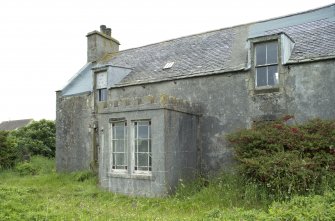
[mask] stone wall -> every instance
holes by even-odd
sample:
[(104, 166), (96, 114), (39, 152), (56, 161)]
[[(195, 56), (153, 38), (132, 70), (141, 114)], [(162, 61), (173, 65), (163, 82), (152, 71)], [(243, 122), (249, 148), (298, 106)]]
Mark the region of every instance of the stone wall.
[[(187, 148), (187, 144), (195, 145), (194, 140), (194, 134), (190, 135), (190, 143), (184, 132), (195, 127), (193, 122), (197, 119), (198, 128), (196, 146), (198, 150), (197, 158), (201, 159), (201, 168), (203, 172), (217, 171), (222, 168), (229, 169), (234, 162), (232, 155), (233, 151), (224, 138), (225, 134), (244, 128), (248, 128), (255, 122), (265, 120), (273, 120), (287, 114), (294, 115), (297, 122), (301, 122), (315, 117), (330, 119), (335, 119), (335, 86), (335, 60), (327, 60), (306, 63), (285, 65), (280, 68), (280, 85), (275, 91), (258, 91), (254, 89), (253, 70), (175, 80), (120, 88), (116, 87), (109, 90), (109, 98), (105, 105), (99, 105), (97, 115), (92, 115), (92, 95), (84, 95), (69, 97), (57, 97), (57, 169), (70, 171), (89, 168), (92, 157), (92, 123), (97, 118), (100, 126), (107, 128), (108, 117), (126, 115), (130, 117), (139, 114), (151, 113), (153, 117), (163, 115), (162, 123), (159, 127), (166, 128), (170, 127), (169, 131), (160, 132), (154, 136), (164, 137), (165, 143), (156, 143), (155, 145), (168, 147), (173, 146)], [(166, 155), (174, 166), (184, 159), (176, 159), (173, 152), (166, 151)], [(175, 172), (171, 172), (175, 177), (166, 178), (168, 185), (174, 186), (179, 176)], [(168, 161), (164, 163), (164, 171), (175, 170), (167, 165)], [(102, 181), (103, 186), (110, 185)], [(107, 144), (108, 134), (104, 139)], [(197, 116), (194, 118), (188, 114)], [(178, 125), (175, 129), (172, 125)], [(104, 152), (107, 157), (108, 152)]]
[(56, 165), (57, 171), (74, 171), (92, 168), (93, 158), (93, 151), (92, 147), (94, 130), (91, 103), (92, 97), (88, 94), (69, 97), (62, 97), (58, 91), (57, 95), (56, 116)]

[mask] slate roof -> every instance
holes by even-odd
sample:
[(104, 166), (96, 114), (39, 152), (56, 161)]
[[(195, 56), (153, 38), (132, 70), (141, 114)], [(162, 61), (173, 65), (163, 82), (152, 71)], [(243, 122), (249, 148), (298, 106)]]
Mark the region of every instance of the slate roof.
[(293, 50), (289, 61), (292, 63), (310, 59), (311, 60), (324, 57), (331, 57), (335, 55), (335, 22), (323, 19), (321, 20), (315, 21), (293, 26), (267, 31), (267, 34), (279, 32), (285, 32), (289, 36), (295, 41), (295, 46)]
[[(136, 83), (146, 81), (154, 81), (166, 79), (173, 79), (177, 77), (186, 76), (193, 74), (205, 73), (209, 71), (219, 71), (237, 68), (232, 66), (232, 48), (234, 37), (237, 31), (233, 28), (222, 31), (210, 32), (204, 34), (185, 37), (176, 39), (147, 46), (118, 52), (117, 54), (110, 54), (102, 60), (106, 60), (109, 62), (101, 62), (117, 66), (132, 68), (134, 70), (121, 81), (121, 84), (128, 83)], [(174, 65), (169, 69), (162, 70), (167, 62), (174, 62)], [(241, 61), (240, 69), (244, 67), (244, 61)]]
[[(207, 32), (166, 41), (141, 47), (120, 51), (116, 53), (108, 54), (95, 64), (88, 63), (63, 90), (63, 95), (73, 95), (92, 91), (93, 79), (92, 80), (91, 68), (98, 68), (101, 66), (111, 66), (116, 69), (124, 67), (127, 74), (123, 79), (119, 79), (110, 87), (117, 87), (170, 80), (205, 75), (248, 70), (250, 65), (250, 58), (248, 58), (249, 40), (253, 38), (275, 34), (279, 34), (283, 33), (291, 39), (294, 43), (294, 47), (286, 63), (297, 63), (323, 59), (335, 59), (335, 4), (331, 4), (317, 9), (267, 20)], [(162, 69), (169, 62), (174, 62), (174, 65), (168, 69)], [(117, 74), (123, 77), (124, 74)]]
[(0, 123), (0, 130), (4, 130), (9, 131), (18, 129), (22, 127), (26, 126), (34, 120), (32, 119), (24, 119), (20, 120), (4, 121)]
[[(283, 17), (212, 31), (171, 40), (123, 51), (105, 56), (97, 65), (113, 65), (134, 69), (118, 84), (121, 86), (160, 81), (179, 78), (242, 70), (247, 69), (247, 56), (248, 52), (247, 39), (255, 37), (284, 32), (288, 36), (295, 42), (294, 48), (290, 57), (288, 63), (293, 63), (318, 59), (335, 57), (335, 3), (321, 8)], [(171, 69), (162, 69), (167, 62), (175, 62)]]

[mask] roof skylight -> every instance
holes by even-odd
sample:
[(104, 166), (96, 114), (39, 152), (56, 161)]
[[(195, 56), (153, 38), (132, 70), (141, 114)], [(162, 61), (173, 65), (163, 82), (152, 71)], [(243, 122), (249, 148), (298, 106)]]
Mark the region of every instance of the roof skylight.
[(174, 64), (174, 62), (167, 62), (163, 68), (164, 69), (170, 69)]

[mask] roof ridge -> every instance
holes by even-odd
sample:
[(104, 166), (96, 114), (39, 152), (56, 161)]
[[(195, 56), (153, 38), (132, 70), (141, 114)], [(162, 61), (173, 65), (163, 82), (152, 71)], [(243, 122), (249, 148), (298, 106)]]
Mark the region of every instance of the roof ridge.
[(335, 6), (335, 3), (333, 3), (327, 5), (305, 11), (294, 13), (282, 16), (272, 18), (263, 20), (260, 20), (252, 22), (236, 25), (231, 26), (222, 28), (198, 33), (194, 34), (187, 35), (162, 41), (145, 45), (127, 49), (119, 51), (120, 52), (124, 52), (138, 49), (146, 47), (160, 44), (177, 40), (191, 37), (199, 35), (203, 35), (208, 33), (217, 32), (219, 31), (231, 29), (239, 27), (251, 25), (253, 24), (266, 22), (279, 19), (285, 18), (298, 15), (309, 13), (315, 11), (326, 8), (330, 7)]

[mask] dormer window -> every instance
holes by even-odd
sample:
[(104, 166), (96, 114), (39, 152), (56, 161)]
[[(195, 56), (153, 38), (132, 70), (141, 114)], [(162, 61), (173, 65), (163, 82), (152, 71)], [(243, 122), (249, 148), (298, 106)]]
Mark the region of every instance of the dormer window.
[(96, 85), (97, 95), (97, 99), (99, 102), (108, 100), (107, 99), (107, 72), (100, 72), (96, 74)]
[(272, 41), (268, 42), (260, 43), (255, 44), (255, 64), (256, 74), (255, 79), (256, 87), (259, 87), (274, 86), (278, 85), (279, 80), (278, 69), (278, 42), (276, 41)]

